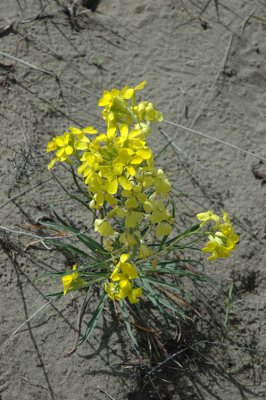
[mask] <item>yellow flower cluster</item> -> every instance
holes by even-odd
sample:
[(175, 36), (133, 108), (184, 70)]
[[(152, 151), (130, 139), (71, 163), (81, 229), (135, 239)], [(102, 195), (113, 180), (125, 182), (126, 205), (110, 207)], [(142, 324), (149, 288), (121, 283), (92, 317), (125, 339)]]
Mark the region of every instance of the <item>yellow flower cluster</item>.
[[(149, 122), (162, 121), (163, 117), (161, 113), (155, 109), (151, 102), (141, 102), (136, 106), (135, 92), (143, 89), (146, 84), (145, 80), (138, 85), (132, 88), (125, 86), (121, 91), (115, 88), (110, 91), (104, 91), (102, 98), (99, 101), (98, 105), (105, 107), (102, 113), (103, 117), (105, 120), (108, 128), (117, 127), (121, 124), (126, 124), (127, 126), (134, 125), (138, 129), (142, 128), (143, 132), (149, 133), (148, 126)], [(129, 108), (128, 104), (128, 100), (131, 100), (131, 104)]]
[(136, 92), (144, 88), (146, 80), (134, 87), (125, 86), (121, 91), (115, 88), (110, 91), (105, 91), (99, 101), (99, 106), (104, 107), (102, 114), (106, 124), (106, 132), (97, 134), (97, 129), (91, 126), (82, 129), (70, 127), (68, 132), (54, 138), (47, 146), (47, 152), (55, 152), (55, 156), (48, 165), (49, 170), (57, 162), (65, 162), (73, 164), (77, 167), (78, 174), (82, 175), (89, 194), (91, 198), (90, 205), (97, 216), (94, 223), (94, 228), (104, 239), (104, 246), (109, 251), (124, 249), (119, 262), (115, 267), (110, 277), (111, 282), (105, 284), (105, 289), (112, 300), (120, 300), (126, 298), (132, 303), (136, 303), (141, 295), (141, 288), (134, 288), (134, 281), (138, 276), (138, 270), (133, 264), (126, 262), (130, 256), (131, 261), (137, 258), (144, 259), (152, 255), (152, 251), (147, 242), (149, 235), (153, 233), (159, 238), (169, 235), (172, 229), (173, 218), (166, 205), (168, 196), (171, 186), (163, 171), (155, 168), (152, 150), (146, 145), (146, 139), (150, 132), (150, 123), (162, 121), (162, 114), (155, 108), (151, 102), (143, 101), (136, 105)]
[(208, 258), (208, 260), (215, 260), (219, 258), (229, 257), (231, 253), (236, 247), (239, 240), (239, 236), (234, 232), (229, 216), (224, 210), (223, 213), (223, 223), (221, 223), (221, 218), (210, 210), (209, 211), (197, 214), (197, 218), (202, 223), (199, 225), (204, 226), (208, 221), (213, 221), (216, 223), (212, 228), (212, 232), (207, 232), (209, 240), (204, 248), (203, 247), (201, 252), (212, 253)]
[(137, 303), (139, 300), (138, 298), (142, 296), (142, 288), (133, 288), (131, 281), (138, 277), (138, 271), (135, 265), (129, 262), (128, 263), (129, 254), (122, 254), (118, 263), (115, 267), (110, 277), (112, 281), (111, 283), (105, 283), (105, 289), (110, 299), (115, 300), (121, 300), (127, 297), (131, 304)]
[(86, 134), (94, 134), (98, 132), (91, 126), (81, 129), (83, 130), (73, 127), (69, 127), (69, 132), (65, 132), (62, 136), (56, 136), (52, 141), (48, 143), (47, 148), (47, 152), (56, 151), (55, 157), (52, 159), (48, 165), (48, 169), (52, 168), (56, 162), (63, 162), (72, 163), (72, 159), (71, 156), (75, 156), (78, 150), (85, 150), (87, 147), (87, 143), (90, 142)]

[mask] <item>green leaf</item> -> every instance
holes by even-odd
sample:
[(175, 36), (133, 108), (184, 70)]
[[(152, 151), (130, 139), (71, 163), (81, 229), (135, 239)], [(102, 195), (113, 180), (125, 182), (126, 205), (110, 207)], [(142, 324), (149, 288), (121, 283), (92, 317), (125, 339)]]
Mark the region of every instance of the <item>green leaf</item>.
[(66, 224), (58, 224), (50, 222), (40, 222), (40, 224), (46, 227), (60, 232), (64, 232), (71, 233), (90, 249), (92, 251), (96, 254), (109, 254), (99, 243), (85, 234), (80, 232), (80, 231), (73, 227)]
[(191, 265), (197, 266), (202, 264), (199, 260), (187, 259), (170, 259), (172, 260), (158, 261), (157, 266), (164, 265), (175, 265), (187, 263)]
[(158, 253), (159, 252), (162, 250), (165, 243), (168, 237), (168, 235), (167, 235), (163, 236), (163, 237), (159, 245)]
[(91, 256), (87, 253), (76, 247), (72, 245), (67, 243), (63, 243), (62, 241), (50, 240), (46, 240), (44, 241), (48, 244), (50, 244), (58, 248), (60, 248), (69, 253), (73, 255), (77, 255), (81, 257), (91, 258)]
[(166, 241), (166, 246), (170, 246), (169, 245), (174, 243), (175, 242), (183, 239), (195, 233), (199, 229), (200, 225), (201, 224), (197, 224), (186, 230), (182, 233), (179, 235), (178, 235), (172, 239), (167, 242)]
[(213, 279), (202, 273), (195, 273), (191, 271), (178, 268), (172, 268), (166, 267), (168, 268), (163, 268), (157, 267), (156, 270), (156, 272), (164, 274), (168, 274), (177, 275), (184, 277), (188, 277), (189, 278), (193, 281), (199, 281), (213, 283), (217, 283)]
[(99, 318), (100, 318), (102, 312), (107, 298), (107, 293), (103, 292), (99, 300), (99, 301), (98, 305), (91, 318), (87, 325), (87, 327), (84, 335), (80, 337), (78, 345), (80, 345), (89, 339), (90, 335), (92, 334), (95, 327)]
[(106, 279), (106, 276), (101, 276), (97, 278), (90, 281), (86, 281), (86, 284), (82, 287), (87, 288), (88, 288), (94, 284), (102, 281)]
[(123, 314), (124, 324), (125, 322), (127, 332), (130, 338), (131, 339), (135, 350), (138, 352), (138, 344), (134, 335), (131, 328), (131, 322), (130, 324), (129, 314), (127, 309), (127, 305), (125, 301), (124, 300), (120, 302), (122, 314)]
[(170, 326), (167, 316), (164, 311), (164, 310), (161, 306), (160, 302), (158, 300), (159, 296), (158, 293), (156, 293), (150, 285), (146, 278), (140, 278), (140, 280), (142, 283), (143, 287), (145, 290), (145, 294), (146, 294), (148, 298), (152, 303), (158, 310), (163, 317), (168, 327), (169, 326)]
[(148, 281), (146, 277), (145, 279), (141, 279), (146, 289), (146, 294), (149, 299), (155, 306), (158, 310), (165, 320), (168, 326), (170, 325), (169, 323), (169, 319), (176, 321), (176, 316), (169, 313), (166, 309), (170, 310), (175, 314), (177, 313), (183, 318), (181, 319), (186, 320), (186, 316), (182, 309), (175, 304), (174, 305), (169, 302), (161, 293), (155, 292), (151, 286), (150, 286)]
[(181, 291), (177, 286), (167, 282), (167, 281), (160, 279), (156, 278), (152, 278), (146, 277), (145, 280), (156, 286), (158, 285), (160, 286), (167, 287), (173, 289), (179, 293), (181, 293)]

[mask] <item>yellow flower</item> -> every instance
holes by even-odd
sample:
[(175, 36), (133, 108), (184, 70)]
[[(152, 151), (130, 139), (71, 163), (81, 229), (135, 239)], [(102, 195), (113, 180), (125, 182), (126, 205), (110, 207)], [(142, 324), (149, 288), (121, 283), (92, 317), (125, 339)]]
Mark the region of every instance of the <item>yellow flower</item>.
[(168, 236), (171, 232), (172, 230), (172, 226), (168, 223), (162, 222), (157, 225), (155, 231), (155, 235), (158, 237), (164, 236)]
[(152, 255), (153, 254), (152, 250), (148, 246), (143, 243), (140, 244), (139, 253), (140, 257), (144, 259)]
[(118, 89), (115, 88), (110, 91), (104, 91), (102, 98), (101, 97), (97, 105), (105, 107), (104, 111), (102, 113), (103, 117), (106, 121), (108, 127), (116, 127), (118, 123), (130, 125), (133, 121), (132, 113), (125, 99), (121, 93)]
[(95, 231), (100, 233), (101, 236), (112, 236), (114, 233), (114, 231), (112, 227), (108, 221), (101, 219), (96, 219), (94, 223), (94, 227)]
[(130, 263), (120, 261), (116, 266), (110, 277), (113, 281), (117, 281), (130, 280), (137, 278), (138, 274), (137, 268), (132, 264)]
[(62, 278), (62, 282), (64, 290), (64, 295), (66, 295), (68, 291), (79, 289), (84, 285), (85, 281), (81, 278), (78, 277), (78, 273), (76, 270), (77, 266), (75, 265), (74, 264), (72, 268), (73, 272), (70, 274), (64, 275)]
[(112, 301), (116, 300), (120, 300), (124, 299), (127, 295), (127, 292), (123, 291), (123, 289), (117, 284), (112, 282), (110, 283), (105, 283), (104, 286), (105, 290), (109, 297)]
[(161, 200), (153, 200), (151, 197), (149, 200), (144, 202), (144, 209), (147, 213), (151, 213), (148, 218), (153, 224), (158, 223), (164, 221), (168, 221), (172, 218), (169, 212), (166, 208), (163, 201)]
[(129, 302), (132, 304), (139, 302), (139, 297), (143, 296), (142, 295), (142, 289), (140, 288), (133, 288), (131, 284), (128, 280), (125, 280), (121, 283), (120, 281), (118, 284), (112, 282), (104, 285), (106, 291), (109, 297), (112, 301), (117, 300), (122, 300), (128, 297)]
[[(132, 107), (135, 103), (135, 92), (143, 89), (147, 81), (143, 81), (138, 85), (134, 87), (130, 87), (126, 86), (120, 90), (114, 88), (110, 91), (104, 91), (103, 96), (99, 99), (98, 105), (105, 108), (102, 113), (103, 117), (106, 121), (108, 127), (116, 127), (121, 124), (131, 125), (134, 121), (135, 118), (133, 112)], [(128, 104), (127, 100), (131, 100), (132, 106)]]
[[(222, 237), (226, 240), (226, 247), (231, 250), (234, 250), (239, 240), (239, 236), (236, 234), (235, 233), (231, 224), (232, 223), (224, 223), (226, 224), (221, 224), (220, 227)], [(216, 233), (217, 236), (220, 236), (218, 235), (220, 234)]]
[(137, 226), (143, 218), (143, 214), (141, 212), (135, 211), (128, 211), (126, 216), (125, 219), (125, 227), (128, 228), (133, 228)]
[(118, 187), (118, 182), (117, 178), (115, 178), (107, 182), (106, 189), (107, 193), (111, 195), (113, 195), (117, 193)]
[(207, 258), (210, 260), (215, 260), (218, 258), (222, 258), (230, 256), (231, 252), (235, 249), (237, 244), (239, 240), (239, 236), (234, 232), (229, 216), (224, 210), (223, 213), (223, 219), (224, 223), (220, 224), (220, 218), (210, 210), (206, 212), (198, 214), (197, 217), (201, 222), (202, 220), (201, 226), (203, 226), (206, 222), (210, 220), (214, 220), (217, 224), (211, 229), (215, 230), (218, 229), (218, 231), (208, 235), (209, 241), (206, 245), (202, 250), (204, 252), (211, 253), (213, 254)]
[(98, 193), (94, 194), (93, 198), (90, 202), (90, 207), (93, 208), (99, 209), (103, 206), (104, 202), (104, 196), (103, 192)]
[(83, 127), (82, 132), (85, 134), (97, 134), (98, 131), (92, 126), (88, 126), (84, 128)]
[(147, 82), (148, 81), (144, 80), (138, 85), (132, 88), (127, 86), (124, 87), (121, 91), (121, 95), (126, 99), (131, 99), (135, 93), (136, 91), (143, 90)]
[(147, 137), (150, 133), (150, 126), (146, 123), (141, 122), (136, 124), (135, 124), (134, 128), (140, 130), (142, 134), (141, 138), (147, 138)]
[(128, 197), (126, 201), (125, 202), (125, 208), (128, 210), (132, 208), (136, 208), (140, 205), (139, 204), (135, 197), (133, 195), (132, 197)]
[(231, 250), (225, 246), (223, 241), (220, 237), (211, 235), (209, 235), (209, 241), (203, 249), (202, 247), (202, 252), (212, 253), (212, 255), (208, 257), (208, 260), (215, 260), (218, 258), (230, 257)]
[(140, 299), (138, 298), (142, 296), (142, 288), (134, 288), (130, 290), (127, 294), (128, 299), (131, 304), (133, 304), (138, 303)]
[(169, 193), (171, 188), (171, 184), (170, 183), (166, 177), (162, 169), (158, 169), (158, 170), (154, 178), (154, 183), (155, 189), (157, 194), (162, 194), (165, 198)]
[(154, 122), (159, 122), (163, 120), (163, 116), (162, 113), (155, 109), (154, 105), (150, 102), (141, 102), (136, 106), (134, 108), (134, 112), (137, 118), (139, 123), (146, 121), (147, 123)]
[(113, 243), (113, 242), (108, 239), (105, 238), (103, 241), (103, 245), (104, 249), (110, 252), (112, 252), (114, 250)]
[(139, 236), (140, 236), (139, 232), (135, 232), (134, 236), (130, 233), (128, 231), (124, 231), (119, 237), (120, 244), (121, 243), (122, 243), (127, 247), (132, 247), (137, 244), (139, 240), (138, 237)]
[(130, 281), (127, 279), (123, 279), (121, 280), (120, 280), (118, 284), (121, 289), (122, 289), (124, 293), (126, 293), (127, 296), (129, 292), (129, 290), (130, 292), (132, 287)]
[(231, 224), (231, 221), (229, 216), (228, 213), (223, 210), (222, 212), (223, 214), (223, 219), (225, 223), (230, 224)]
[(60, 136), (56, 136), (52, 141), (48, 143), (46, 151), (49, 152), (57, 150), (55, 157), (51, 161), (48, 165), (48, 169), (51, 169), (57, 161), (64, 162), (64, 161), (68, 162), (70, 161), (69, 157), (74, 153), (74, 150), (72, 136), (71, 134), (67, 132), (63, 134), (65, 135)]
[(69, 127), (69, 130), (73, 137), (74, 141), (74, 148), (77, 150), (85, 150), (87, 149), (90, 142), (89, 138), (85, 135), (90, 134), (96, 134), (97, 132), (97, 130), (91, 126), (88, 126), (88, 127), (81, 129), (74, 127)]
[(199, 221), (201, 221), (200, 227), (204, 226), (209, 220), (214, 220), (218, 226), (220, 223), (220, 217), (217, 215), (212, 212), (214, 211), (209, 210), (206, 212), (198, 213), (196, 216)]
[(126, 295), (130, 303), (133, 304), (138, 303), (140, 299), (138, 298), (142, 296), (142, 288), (133, 288), (131, 283), (129, 282), (131, 281), (120, 281), (119, 284), (120, 287), (125, 294), (126, 292)]
[(105, 107), (107, 106), (111, 107), (113, 103), (113, 101), (120, 93), (120, 91), (118, 89), (114, 88), (110, 92), (106, 90), (103, 92), (103, 96), (99, 99), (98, 105), (101, 106)]

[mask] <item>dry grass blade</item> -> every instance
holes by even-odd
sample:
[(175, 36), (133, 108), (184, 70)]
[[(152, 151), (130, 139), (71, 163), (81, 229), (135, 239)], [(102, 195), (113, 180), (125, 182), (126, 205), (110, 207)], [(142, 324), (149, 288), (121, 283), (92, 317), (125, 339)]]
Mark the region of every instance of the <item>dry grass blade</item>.
[(51, 299), (46, 303), (43, 305), (28, 318), (17, 328), (15, 330), (11, 335), (9, 338), (10, 339), (16, 335), (21, 329), (22, 328), (37, 315), (38, 315), (40, 311), (41, 311), (46, 307), (51, 304), (51, 303), (59, 298), (59, 296), (56, 297)]
[(42, 182), (40, 182), (29, 188), (22, 192), (15, 195), (0, 205), (0, 209), (4, 207), (11, 202), (19, 197), (23, 196), (29, 192), (42, 185), (55, 178), (53, 176), (49, 178)]
[(248, 155), (264, 161), (266, 161), (266, 158), (257, 154), (250, 152), (240, 147), (213, 137), (209, 135), (184, 126), (177, 123), (172, 122), (167, 120), (164, 120), (163, 122), (169, 125), (171, 125), (188, 131), (192, 133), (195, 133), (199, 135), (207, 138), (220, 143), (224, 145), (232, 148), (242, 152), (243, 153), (248, 154)]
[(73, 84), (62, 78), (59, 78), (58, 74), (52, 71), (47, 70), (40, 68), (35, 65), (23, 60), (4, 52), (0, 51), (0, 55), (9, 58), (26, 66), (32, 69), (40, 72), (53, 77), (58, 81), (60, 81), (69, 86), (74, 87), (80, 91), (84, 92), (97, 98), (100, 97), (93, 92), (92, 92), (77, 85)]

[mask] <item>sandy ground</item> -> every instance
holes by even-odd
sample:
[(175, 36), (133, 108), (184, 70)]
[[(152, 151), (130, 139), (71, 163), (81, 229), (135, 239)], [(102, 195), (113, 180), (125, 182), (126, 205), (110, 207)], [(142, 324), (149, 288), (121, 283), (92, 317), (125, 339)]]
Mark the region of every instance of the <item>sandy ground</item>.
[[(265, 347), (266, 277), (265, 273), (266, 159), (265, 111), (266, 97), (266, 2), (262, 0), (196, 0), (102, 0), (98, 2), (83, 1), (73, 18), (65, 12), (72, 2), (60, 0), (1, 0), (0, 19), (0, 51), (1, 185), (0, 200), (1, 218), (0, 293), (1, 321), (0, 400), (56, 399), (65, 400), (97, 399), (134, 400), (138, 399), (227, 400), (266, 398)], [(148, 84), (145, 94), (163, 112), (165, 119), (205, 134), (205, 136), (163, 122), (151, 140), (155, 151), (161, 149), (169, 138), (174, 140), (160, 161), (175, 186), (189, 197), (178, 205), (178, 214), (194, 222), (195, 213), (210, 208), (219, 211), (224, 208), (232, 217), (241, 239), (237, 253), (227, 262), (218, 262), (206, 267), (220, 283), (225, 295), (231, 281), (235, 281), (234, 306), (225, 335), (215, 329), (214, 318), (222, 323), (224, 297), (206, 290), (205, 301), (216, 310), (215, 318), (203, 310), (203, 320), (197, 324), (197, 336), (205, 340), (201, 354), (196, 352), (177, 360), (181, 363), (145, 381), (124, 331), (108, 314), (91, 339), (71, 357), (65, 358), (64, 354), (71, 349), (75, 328), (78, 298), (70, 296), (50, 303), (14, 335), (14, 331), (28, 318), (48, 301), (45, 295), (58, 286), (46, 272), (65, 269), (66, 261), (62, 255), (50, 252), (39, 243), (23, 251), (23, 247), (31, 242), (32, 238), (6, 230), (23, 231), (43, 216), (51, 214), (51, 205), (62, 215), (80, 226), (86, 225), (87, 217), (72, 204), (47, 170), (46, 142), (55, 134), (60, 134), (70, 125), (101, 125), (97, 101), (103, 89), (137, 84), (147, 78)], [(58, 178), (67, 183), (63, 170), (58, 170)], [(96, 13), (84, 6), (95, 3)], [(220, 142), (232, 143), (234, 149)], [(191, 340), (196, 340), (192, 331)]]

